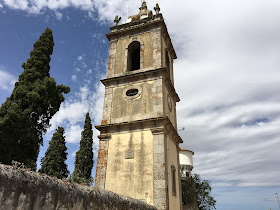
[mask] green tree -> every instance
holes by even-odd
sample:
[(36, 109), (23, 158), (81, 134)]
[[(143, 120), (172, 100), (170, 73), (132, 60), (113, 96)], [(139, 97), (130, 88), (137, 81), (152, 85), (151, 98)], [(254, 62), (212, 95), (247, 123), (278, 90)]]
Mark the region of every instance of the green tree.
[(74, 171), (71, 177), (71, 180), (77, 183), (82, 183), (86, 184), (91, 185), (93, 181), (93, 179), (91, 175), (92, 170), (94, 161), (93, 160), (93, 137), (92, 139), (93, 134), (91, 120), (91, 119), (88, 112), (85, 119), (84, 129), (81, 134), (80, 149), (76, 152), (75, 167)]
[(202, 181), (199, 175), (197, 174), (192, 175), (194, 176), (188, 177), (181, 177), (182, 191), (182, 201), (183, 205), (191, 205), (197, 201), (197, 203), (199, 210), (204, 210), (215, 209), (216, 201), (211, 195), (212, 188), (210, 184), (210, 181), (206, 180)]
[(197, 199), (196, 200), (197, 196), (196, 198), (193, 182), (193, 181), (192, 177), (190, 177), (182, 176), (181, 178), (182, 200), (183, 205), (191, 205), (195, 203)]
[(41, 159), (41, 169), (39, 169), (39, 172), (44, 173), (48, 175), (55, 176), (58, 178), (62, 179), (63, 178), (67, 178), (69, 172), (67, 169), (67, 165), (65, 162), (67, 158), (67, 151), (66, 153), (67, 148), (65, 144), (64, 129), (63, 127), (58, 127), (51, 140), (49, 143), (49, 146), (45, 154), (45, 157)]
[(63, 93), (68, 93), (71, 89), (67, 86), (61, 85), (57, 85), (55, 79), (49, 76), (50, 65), (49, 65), (54, 44), (52, 32), (48, 27), (40, 37), (38, 41), (34, 45), (34, 47), (27, 62), (22, 64), (24, 70), (15, 84), (15, 86), (11, 95), (2, 105), (0, 109), (0, 163), (9, 164), (14, 160), (23, 163), (28, 167), (36, 171), (36, 163), (38, 156), (40, 147), (43, 143), (43, 135), (49, 126), (51, 117), (59, 110), (60, 105), (64, 100)]

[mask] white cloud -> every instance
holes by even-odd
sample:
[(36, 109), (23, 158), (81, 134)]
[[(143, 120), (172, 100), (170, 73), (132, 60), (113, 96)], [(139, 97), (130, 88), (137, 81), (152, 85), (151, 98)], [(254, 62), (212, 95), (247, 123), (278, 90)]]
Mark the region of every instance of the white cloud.
[(233, 184), (232, 183), (224, 182), (216, 182), (218, 183), (214, 183), (210, 186), (217, 187), (224, 187), (233, 186)]
[(51, 128), (49, 131), (56, 128), (59, 124), (60, 125), (64, 123), (67, 124), (66, 122), (71, 123), (69, 124), (74, 125), (78, 122), (81, 122), (83, 119), (85, 115), (88, 108), (88, 107), (87, 103), (83, 101), (79, 101), (71, 102), (65, 101), (67, 102), (62, 103), (60, 108), (59, 112), (56, 113), (51, 120), (52, 127)]
[(66, 142), (71, 143), (79, 143), (81, 139), (81, 134), (82, 128), (78, 125), (72, 125), (68, 127), (67, 126), (65, 130)]
[[(104, 44), (108, 42), (104, 39), (104, 34), (100, 33), (92, 33), (94, 34), (90, 37), (92, 37), (94, 42), (97, 41), (100, 43)], [(111, 22), (111, 20), (107, 20), (110, 22)]]
[[(96, 91), (92, 92), (90, 96), (90, 103), (94, 105), (92, 106), (90, 106), (90, 114), (91, 112), (93, 117), (94, 115), (94, 121), (96, 125), (99, 125), (101, 123), (103, 111), (103, 107), (104, 99), (105, 89), (103, 84), (98, 82), (95, 86)], [(105, 76), (106, 75), (101, 75), (101, 78), (104, 78)]]
[[(78, 143), (81, 138), (81, 132), (83, 128), (83, 125), (86, 113), (89, 112), (92, 120), (93, 125), (93, 130), (94, 134), (93, 137), (95, 145), (94, 150), (97, 156), (98, 141), (97, 135), (100, 133), (94, 127), (94, 125), (100, 124), (102, 116), (103, 105), (104, 97), (104, 87), (102, 83), (98, 83), (94, 86), (94, 90), (91, 90), (89, 86), (86, 85), (81, 87), (80, 88), (79, 92), (75, 93), (76, 96), (74, 101), (70, 100), (67, 100), (61, 104), (59, 111), (55, 114), (51, 120), (51, 126), (46, 135), (46, 136), (50, 136), (55, 129), (59, 126), (65, 127), (66, 142), (73, 143)], [(101, 75), (100, 78), (105, 77), (105, 75)]]
[(11, 91), (12, 91), (13, 88), (16, 81), (17, 81), (15, 77), (11, 74), (5, 71), (1, 70), (0, 71), (0, 88), (4, 90)]
[(92, 73), (92, 69), (88, 69), (87, 74), (91, 74)]
[(83, 61), (83, 56), (81, 55), (82, 56), (78, 56), (77, 60), (81, 61), (82, 59)]
[(88, 67), (86, 63), (84, 62), (82, 62), (82, 66), (83, 68), (87, 68)]
[(4, 5), (0, 4), (0, 9), (4, 7), (2, 6)]
[(73, 80), (71, 81), (77, 81), (77, 75), (72, 75), (71, 79)]
[(71, 156), (75, 158), (76, 156), (76, 152), (79, 150), (77, 150), (73, 152), (72, 151)]
[(59, 20), (62, 20), (63, 16), (60, 12), (55, 11), (56, 18)]
[(48, 16), (47, 14), (44, 19), (44, 22), (47, 23), (49, 22), (50, 18), (49, 14)]
[(3, 3), (5, 5), (12, 9), (27, 10), (29, 10), (29, 4), (28, 0), (4, 0)]

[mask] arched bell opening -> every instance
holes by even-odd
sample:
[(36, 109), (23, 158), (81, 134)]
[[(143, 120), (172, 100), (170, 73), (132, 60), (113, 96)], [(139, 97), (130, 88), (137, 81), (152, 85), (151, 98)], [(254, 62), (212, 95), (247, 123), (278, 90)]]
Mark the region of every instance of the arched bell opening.
[(133, 41), (128, 47), (128, 52), (127, 65), (127, 69), (128, 71), (132, 71), (140, 69), (140, 42), (136, 41)]

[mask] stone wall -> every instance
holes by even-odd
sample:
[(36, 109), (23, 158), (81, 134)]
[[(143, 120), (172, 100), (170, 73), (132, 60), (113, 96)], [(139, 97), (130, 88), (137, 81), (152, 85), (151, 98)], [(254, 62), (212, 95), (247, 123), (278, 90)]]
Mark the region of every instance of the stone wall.
[(29, 209), (40, 209), (45, 210), (58, 209), (67, 209), (84, 210), (88, 209), (97, 210), (116, 210), (157, 209), (138, 200), (122, 196), (118, 194), (108, 191), (96, 189), (92, 187), (83, 186), (75, 184), (42, 174), (30, 171), (24, 168), (20, 168), (13, 166), (9, 166), (0, 164), (0, 209), (7, 209), (11, 210), (16, 209)]

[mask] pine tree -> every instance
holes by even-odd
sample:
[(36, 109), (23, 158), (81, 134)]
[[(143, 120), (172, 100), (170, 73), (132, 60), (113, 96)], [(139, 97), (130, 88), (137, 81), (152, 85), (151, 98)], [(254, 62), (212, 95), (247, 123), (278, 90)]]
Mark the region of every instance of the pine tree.
[(91, 119), (88, 112), (85, 119), (84, 129), (81, 134), (82, 135), (80, 143), (80, 149), (76, 153), (75, 168), (71, 178), (74, 182), (78, 183), (82, 183), (90, 185), (93, 181), (93, 179), (91, 175), (92, 170), (94, 161), (93, 160), (93, 137), (92, 139), (93, 134), (91, 120)]
[(62, 179), (63, 178), (67, 178), (69, 172), (67, 169), (67, 165), (65, 162), (67, 158), (67, 151), (66, 153), (67, 148), (65, 144), (64, 129), (63, 127), (58, 127), (51, 140), (49, 143), (49, 146), (45, 154), (45, 157), (41, 159), (41, 169), (39, 169), (39, 172), (44, 173), (48, 175), (55, 176), (58, 178)]
[(24, 163), (27, 166), (35, 170), (40, 147), (43, 143), (43, 135), (49, 126), (50, 118), (59, 110), (60, 104), (64, 101), (64, 97), (62, 93), (67, 93), (71, 90), (69, 87), (62, 85), (56, 85), (56, 82), (54, 78), (50, 77), (49, 72), (50, 68), (49, 64), (54, 45), (52, 32), (48, 27), (34, 45), (34, 49), (30, 52), (30, 58), (26, 61), (28, 62), (21, 64), (24, 69), (23, 73), (19, 76), (19, 80), (15, 84), (12, 94), (0, 108), (0, 162), (7, 164), (11, 164), (12, 160)]

